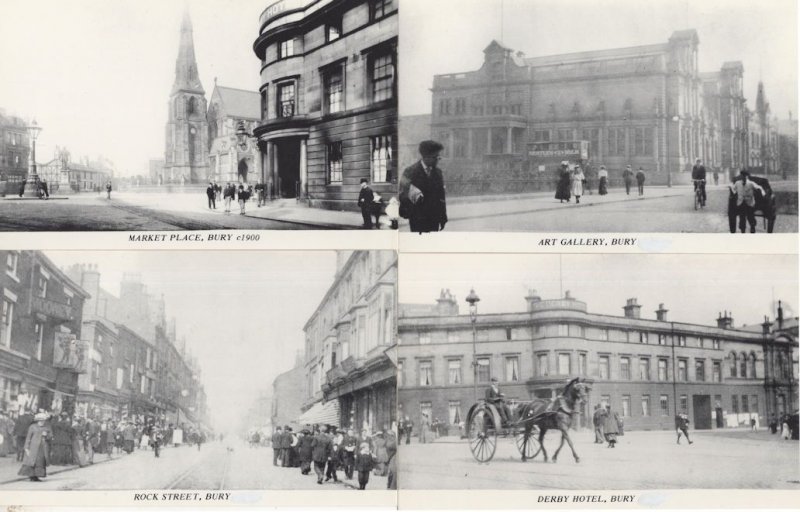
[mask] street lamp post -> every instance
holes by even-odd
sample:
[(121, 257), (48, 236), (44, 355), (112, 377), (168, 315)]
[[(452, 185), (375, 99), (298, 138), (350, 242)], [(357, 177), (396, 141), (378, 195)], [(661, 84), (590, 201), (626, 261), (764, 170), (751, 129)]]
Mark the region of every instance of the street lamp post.
[(23, 192), (23, 197), (38, 197), (39, 189), (36, 160), (36, 155), (35, 151), (36, 145), (36, 140), (42, 128), (37, 123), (35, 118), (27, 129), (31, 138), (31, 147), (30, 162)]
[(477, 336), (476, 332), (477, 310), (477, 303), (481, 300), (472, 288), (465, 300), (469, 305), (469, 310), (472, 329), (472, 339), (473, 357), (472, 361), (473, 373), (473, 389), (476, 402), (478, 400), (477, 381), (478, 372), (477, 351)]
[(670, 163), (670, 153), (669, 149), (670, 131), (670, 121), (677, 122), (680, 118), (676, 114), (670, 118), (667, 118), (666, 126), (667, 128), (665, 135), (666, 151), (666, 163), (667, 181), (667, 185), (670, 189), (672, 186), (671, 174)]

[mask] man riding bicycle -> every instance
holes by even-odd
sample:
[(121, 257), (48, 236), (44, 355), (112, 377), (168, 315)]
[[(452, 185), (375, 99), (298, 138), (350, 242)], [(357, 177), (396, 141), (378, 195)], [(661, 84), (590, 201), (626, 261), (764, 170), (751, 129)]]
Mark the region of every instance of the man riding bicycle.
[(695, 164), (692, 169), (692, 178), (694, 185), (694, 190), (696, 191), (698, 186), (700, 187), (702, 200), (702, 206), (705, 206), (706, 200), (706, 191), (705, 187), (706, 181), (706, 170), (702, 163), (700, 158), (697, 158)]

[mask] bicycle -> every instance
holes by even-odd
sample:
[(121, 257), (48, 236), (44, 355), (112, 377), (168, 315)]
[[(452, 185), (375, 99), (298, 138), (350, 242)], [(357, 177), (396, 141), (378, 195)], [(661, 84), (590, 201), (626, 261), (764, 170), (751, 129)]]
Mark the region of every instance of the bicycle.
[(703, 198), (703, 194), (705, 181), (704, 179), (693, 179), (694, 187), (694, 209), (703, 208), (705, 207), (705, 202)]

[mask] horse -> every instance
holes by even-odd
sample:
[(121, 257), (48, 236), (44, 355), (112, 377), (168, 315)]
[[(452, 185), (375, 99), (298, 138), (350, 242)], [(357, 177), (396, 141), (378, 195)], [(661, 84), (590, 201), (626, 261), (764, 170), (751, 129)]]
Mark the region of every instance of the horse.
[[(526, 440), (535, 425), (539, 430), (539, 450), (530, 458), (534, 458), (542, 451), (544, 458), (544, 462), (548, 462), (548, 456), (544, 446), (544, 438), (547, 430), (556, 429), (561, 432), (561, 443), (553, 455), (552, 461), (557, 463), (557, 457), (566, 440), (577, 464), (580, 461), (568, 433), (573, 421), (573, 415), (581, 413), (576, 407), (587, 399), (589, 386), (579, 378), (573, 378), (565, 387), (562, 393), (554, 400), (536, 399), (521, 406), (518, 413), (519, 422), (524, 424), (525, 429), (524, 433)], [(522, 460), (524, 463), (527, 459), (523, 449)]]

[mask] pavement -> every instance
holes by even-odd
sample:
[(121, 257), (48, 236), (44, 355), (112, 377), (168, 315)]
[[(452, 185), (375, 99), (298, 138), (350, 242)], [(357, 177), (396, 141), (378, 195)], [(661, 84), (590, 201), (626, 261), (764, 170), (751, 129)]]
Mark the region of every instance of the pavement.
[[(488, 464), (480, 464), (473, 458), (467, 441), (454, 438), (441, 438), (430, 444), (401, 444), (399, 453), (400, 473), (398, 481), (403, 489), (560, 489), (635, 490), (688, 488), (697, 489), (783, 489), (800, 490), (800, 453), (797, 441), (786, 441), (765, 431), (720, 430), (690, 432), (694, 444), (677, 444), (675, 433), (671, 431), (627, 432), (619, 438), (616, 448), (611, 449), (605, 444), (594, 444), (594, 434), (590, 431), (571, 432), (571, 437), (581, 461), (577, 464), (565, 443), (557, 463), (544, 463), (541, 454), (536, 459), (523, 463), (512, 438), (499, 438), (495, 455)], [(550, 431), (545, 437), (545, 447), (551, 457), (560, 443), (560, 433)]]
[[(298, 468), (285, 468), (272, 466), (272, 449), (263, 447), (251, 448), (244, 443), (214, 442), (203, 445), (200, 450), (193, 446), (164, 447), (159, 458), (155, 458), (151, 450), (136, 450), (130, 455), (122, 453), (107, 461), (105, 455), (95, 455), (95, 464), (80, 468), (76, 466), (48, 466), (48, 476), (41, 482), (31, 482), (26, 478), (15, 475), (20, 466), (14, 458), (0, 459), (0, 490), (128, 490), (151, 489), (286, 490), (352, 490), (358, 487), (357, 480), (345, 481), (343, 471), (339, 471), (340, 481), (317, 484), (314, 474), (303, 476)], [(384, 490), (387, 485), (387, 478), (371, 475), (367, 490)]]

